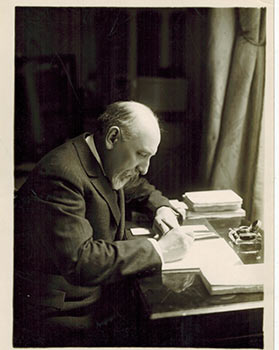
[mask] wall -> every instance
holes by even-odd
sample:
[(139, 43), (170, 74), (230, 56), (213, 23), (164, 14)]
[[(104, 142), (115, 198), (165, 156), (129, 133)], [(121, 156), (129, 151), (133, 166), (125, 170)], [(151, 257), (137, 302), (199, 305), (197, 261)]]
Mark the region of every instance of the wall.
[(91, 10), (78, 8), (52, 8), (16, 7), (16, 23), (15, 52), (16, 56), (20, 56), (32, 57), (42, 55), (59, 55), (72, 54), (76, 57), (77, 77), (78, 85), (84, 84), (90, 72), (96, 71), (96, 36), (93, 18), (90, 14)]
[[(72, 111), (66, 111), (60, 106), (53, 112), (42, 114), (41, 109), (40, 98), (34, 93), (31, 99), (22, 94), (22, 89), (18, 88), (15, 102), (17, 112), (15, 122), (17, 128), (21, 130), (15, 142), (20, 146), (20, 140), (26, 139), (25, 144), (41, 150), (33, 160), (29, 152), (23, 157), (18, 157), (19, 161), (38, 160), (44, 152), (67, 136), (63, 134), (51, 143), (51, 132), (44, 134), (49, 136), (41, 137), (41, 145), (33, 145), (34, 139), (30, 134), (30, 140), (22, 127), (27, 119), (33, 126), (34, 131), (38, 133), (37, 127), (34, 127), (34, 120), (39, 125), (45, 125), (45, 130), (49, 126), (50, 114), (57, 116), (52, 119), (54, 125), (51, 130), (55, 129), (55, 122), (63, 130), (63, 125), (68, 123), (72, 124), (68, 137), (94, 126), (94, 121), (107, 104), (116, 100), (132, 98), (131, 88), (133, 83), (130, 72), (134, 64), (135, 76), (184, 79), (188, 82), (185, 94), (187, 105), (181, 112), (166, 111), (159, 113), (167, 129), (163, 141), (167, 146), (157, 160), (160, 164), (169, 164), (161, 176), (155, 176), (154, 181), (169, 195), (176, 195), (198, 184), (197, 170), (200, 157), (200, 144), (202, 124), (203, 92), (202, 66), (206, 58), (204, 46), (206, 41), (207, 9), (183, 8), (178, 9), (81, 8), (32, 8), (16, 7), (16, 24), (15, 51), (16, 57), (24, 57), (28, 59), (34, 57), (49, 56), (51, 61), (60, 59), (62, 75), (67, 87), (68, 99), (73, 102)], [(68, 75), (63, 64), (64, 55), (72, 55), (75, 61), (74, 73)], [(53, 86), (47, 80), (42, 87), (43, 79), (39, 80), (35, 85), (35, 91)], [(133, 13), (135, 17), (135, 34), (130, 31)], [(175, 162), (173, 155), (180, 151), (181, 157)], [(53, 105), (52, 100), (44, 100), (44, 106)], [(174, 177), (174, 184), (165, 180)], [(25, 99), (28, 106), (23, 114)], [(59, 113), (65, 115), (59, 122)], [(34, 112), (36, 102), (38, 113)], [(72, 115), (67, 120), (66, 115)]]

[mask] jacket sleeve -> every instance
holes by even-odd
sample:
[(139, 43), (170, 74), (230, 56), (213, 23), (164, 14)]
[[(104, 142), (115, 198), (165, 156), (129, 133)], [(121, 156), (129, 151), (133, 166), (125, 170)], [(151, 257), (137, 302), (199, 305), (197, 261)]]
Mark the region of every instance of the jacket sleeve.
[(141, 212), (146, 213), (152, 220), (155, 213), (158, 208), (162, 206), (170, 206), (169, 200), (157, 189), (153, 185), (148, 182), (146, 178), (142, 177), (138, 177), (129, 182), (124, 188), (126, 201), (131, 209)]
[(92, 286), (100, 284), (113, 282), (127, 276), (153, 271), (161, 269), (161, 258), (148, 240), (144, 238), (138, 240), (124, 241), (112, 241), (100, 239), (94, 240), (94, 229), (86, 218), (86, 208), (85, 195), (78, 184), (78, 180), (74, 181), (65, 180), (66, 176), (56, 176), (45, 179), (40, 178), (39, 182), (31, 184), (21, 202), (21, 215), (21, 230), (24, 231), (25, 247), (22, 252), (23, 260), (26, 254), (26, 259), (33, 259), (33, 264), (42, 264), (36, 268), (44, 270), (47, 266), (52, 266), (51, 269), (61, 274), (70, 282), (77, 285)]

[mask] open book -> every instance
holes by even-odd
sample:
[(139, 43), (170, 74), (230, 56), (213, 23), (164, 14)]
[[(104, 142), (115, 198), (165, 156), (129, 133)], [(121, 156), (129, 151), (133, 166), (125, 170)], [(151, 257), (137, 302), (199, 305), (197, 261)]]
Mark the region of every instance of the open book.
[(210, 269), (214, 271), (218, 265), (228, 266), (241, 265), (242, 261), (236, 253), (228, 244), (224, 239), (219, 237), (215, 239), (209, 239), (195, 240), (192, 246), (189, 251), (185, 255), (183, 259), (172, 262), (166, 263), (162, 266), (164, 271), (187, 270), (200, 270), (204, 268)]

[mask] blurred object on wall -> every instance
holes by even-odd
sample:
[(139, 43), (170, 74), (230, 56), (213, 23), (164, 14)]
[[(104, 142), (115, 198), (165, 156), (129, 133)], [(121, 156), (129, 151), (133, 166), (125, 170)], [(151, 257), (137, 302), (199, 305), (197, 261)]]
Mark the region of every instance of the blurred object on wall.
[(15, 163), (19, 164), (26, 161), (37, 161), (47, 152), (67, 139), (79, 133), (80, 129), (80, 120), (77, 107), (79, 103), (79, 99), (76, 89), (76, 83), (75, 57), (71, 55), (62, 56), (56, 55), (54, 56), (41, 56), (33, 58), (16, 58), (15, 67)]
[(187, 103), (187, 80), (180, 78), (173, 79), (169, 78), (153, 77), (138, 77), (135, 83), (135, 95), (137, 101), (145, 103), (157, 113), (160, 112), (182, 112), (186, 111)]

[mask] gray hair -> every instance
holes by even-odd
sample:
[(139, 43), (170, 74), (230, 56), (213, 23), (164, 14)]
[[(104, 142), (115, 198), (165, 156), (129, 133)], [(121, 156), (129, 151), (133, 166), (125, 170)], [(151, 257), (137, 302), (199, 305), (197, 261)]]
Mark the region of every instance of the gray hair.
[(158, 123), (158, 119), (151, 109), (143, 104), (137, 102), (131, 101), (119, 101), (108, 105), (104, 113), (98, 117), (97, 122), (97, 131), (102, 135), (106, 135), (111, 126), (117, 126), (121, 128), (123, 139), (126, 140), (131, 138), (134, 136), (133, 123), (137, 115), (138, 110), (147, 111), (152, 114)]

